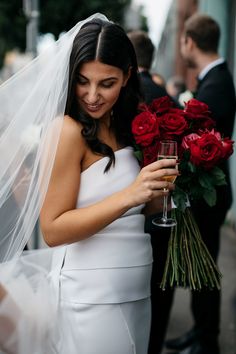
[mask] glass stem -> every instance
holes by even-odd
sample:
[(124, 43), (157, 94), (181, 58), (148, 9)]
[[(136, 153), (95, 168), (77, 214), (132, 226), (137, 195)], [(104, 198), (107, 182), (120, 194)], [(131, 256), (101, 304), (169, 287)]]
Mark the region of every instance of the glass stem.
[(163, 200), (163, 215), (162, 217), (165, 222), (167, 219), (168, 203), (168, 194), (165, 194)]

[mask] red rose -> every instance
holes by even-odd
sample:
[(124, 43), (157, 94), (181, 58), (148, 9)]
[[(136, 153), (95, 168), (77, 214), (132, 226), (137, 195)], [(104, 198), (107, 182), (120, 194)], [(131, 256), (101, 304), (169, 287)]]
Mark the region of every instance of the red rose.
[(191, 134), (190, 134), (186, 136), (183, 138), (181, 146), (186, 150), (189, 149), (190, 145), (193, 142), (191, 141), (195, 141), (195, 140), (200, 138), (200, 135), (193, 133)]
[(229, 138), (225, 138), (222, 140), (223, 154), (223, 159), (227, 159), (229, 156), (233, 154), (233, 147), (234, 141), (230, 140)]
[(158, 115), (160, 115), (167, 112), (172, 106), (173, 108), (173, 103), (169, 97), (168, 96), (164, 96), (153, 100), (151, 104), (150, 105), (150, 109), (154, 114), (154, 112)]
[(182, 135), (184, 131), (188, 128), (188, 124), (184, 117), (183, 112), (182, 110), (178, 109), (170, 109), (169, 111), (158, 118), (160, 123), (161, 133), (163, 139), (171, 139), (176, 138), (181, 135)]
[(197, 119), (205, 117), (210, 117), (211, 113), (209, 110), (209, 106), (203, 102), (199, 101), (198, 100), (193, 98), (194, 99), (191, 99), (186, 103), (185, 104), (184, 112), (186, 113), (186, 117), (189, 119)]
[(195, 131), (199, 129), (205, 130), (209, 130), (213, 128), (215, 125), (215, 121), (211, 118), (210, 117), (211, 113), (207, 104), (204, 103), (193, 98), (193, 99), (189, 100), (185, 105), (184, 111), (186, 119), (187, 119), (192, 122), (191, 123), (191, 128), (194, 132)]
[(222, 154), (222, 159), (227, 159), (233, 152), (233, 147), (234, 141), (231, 140), (227, 137), (223, 139), (220, 133), (221, 132), (215, 131), (213, 128), (209, 133), (213, 135), (221, 142), (223, 151)]
[(202, 130), (206, 129), (204, 130), (209, 130), (213, 128), (216, 124), (214, 120), (209, 117), (202, 117), (201, 119), (200, 117), (198, 121), (195, 120), (194, 122), (195, 124), (193, 125), (193, 129), (197, 129), (201, 128)]
[(148, 111), (143, 111), (145, 112), (142, 112), (136, 116), (132, 123), (132, 132), (134, 136), (136, 143), (141, 145), (142, 146), (147, 146), (151, 145), (154, 139), (159, 137), (159, 125), (157, 119), (155, 115)]
[(193, 140), (190, 144), (190, 154), (191, 152), (190, 160), (194, 165), (203, 167), (206, 169), (210, 169), (214, 167), (221, 159), (223, 155), (223, 151), (222, 144), (217, 138), (216, 136), (210, 133), (204, 133), (199, 139)]
[(216, 131), (213, 129), (210, 131), (208, 132), (213, 135), (220, 141), (222, 141), (222, 137), (220, 133), (221, 132)]
[(145, 166), (157, 160), (157, 158), (159, 142), (156, 142), (150, 146), (144, 148), (143, 151), (143, 166)]

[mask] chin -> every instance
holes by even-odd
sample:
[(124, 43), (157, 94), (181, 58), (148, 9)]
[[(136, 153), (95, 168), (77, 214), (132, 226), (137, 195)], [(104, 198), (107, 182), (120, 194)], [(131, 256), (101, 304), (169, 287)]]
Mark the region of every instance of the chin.
[(100, 119), (104, 116), (104, 112), (100, 112), (100, 111), (95, 112), (89, 111), (85, 109), (83, 109), (83, 111), (85, 114), (86, 115), (93, 119)]
[(104, 117), (104, 113), (96, 112), (97, 113), (93, 112), (87, 112), (88, 115), (92, 118), (96, 120), (97, 119), (98, 120), (103, 118)]

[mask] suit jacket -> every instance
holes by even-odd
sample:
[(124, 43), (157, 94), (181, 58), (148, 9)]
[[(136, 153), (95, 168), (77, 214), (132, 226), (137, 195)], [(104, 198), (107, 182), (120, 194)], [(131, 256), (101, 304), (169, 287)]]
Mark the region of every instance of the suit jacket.
[[(235, 113), (236, 109), (235, 90), (232, 77), (228, 69), (226, 62), (225, 62), (212, 68), (203, 79), (199, 82), (195, 98), (208, 104), (209, 108), (212, 113), (212, 117), (216, 122), (216, 129), (220, 131), (225, 137), (231, 137), (233, 132)], [(214, 258), (216, 258), (218, 253), (218, 246), (215, 247), (219, 235), (216, 235), (224, 220), (227, 211), (230, 207), (232, 202), (232, 196), (229, 175), (228, 163), (226, 161), (221, 167), (226, 174), (227, 186), (221, 186), (217, 188), (217, 202), (215, 206), (211, 208), (202, 200), (192, 203), (192, 207), (195, 217), (202, 232), (202, 235), (205, 242), (211, 237), (211, 242), (208, 246)], [(205, 229), (206, 220), (209, 225), (210, 231)], [(209, 236), (211, 232), (213, 236)]]
[(236, 107), (235, 90), (232, 77), (228, 69), (226, 62), (225, 62), (212, 68), (201, 81), (199, 81), (195, 98), (206, 103), (209, 107), (212, 113), (213, 118), (216, 122), (216, 128), (226, 137), (231, 137), (233, 130)]
[(144, 71), (139, 74), (139, 76), (141, 84), (141, 92), (145, 102), (148, 104), (150, 104), (151, 103), (153, 99), (159, 98), (164, 96), (168, 96), (168, 94), (165, 88), (157, 84), (153, 81), (149, 72), (148, 71)]

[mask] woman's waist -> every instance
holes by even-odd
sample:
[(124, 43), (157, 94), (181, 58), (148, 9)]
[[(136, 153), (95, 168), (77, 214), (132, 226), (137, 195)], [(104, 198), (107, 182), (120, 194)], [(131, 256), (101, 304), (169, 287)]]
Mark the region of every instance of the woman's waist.
[(138, 300), (144, 298), (150, 297), (150, 283), (152, 266), (150, 265), (143, 266), (123, 268), (84, 270), (61, 270), (60, 279), (60, 297), (62, 301), (77, 303), (88, 303), (92, 304), (111, 303), (118, 303)]
[(75, 269), (92, 269), (105, 268), (128, 267), (139, 266), (149, 264), (152, 262), (152, 249), (149, 234), (138, 235), (132, 234), (128, 234), (124, 235), (119, 233), (107, 234), (101, 234), (101, 233), (93, 236), (88, 239), (78, 242), (66, 246), (63, 268), (68, 270)]

